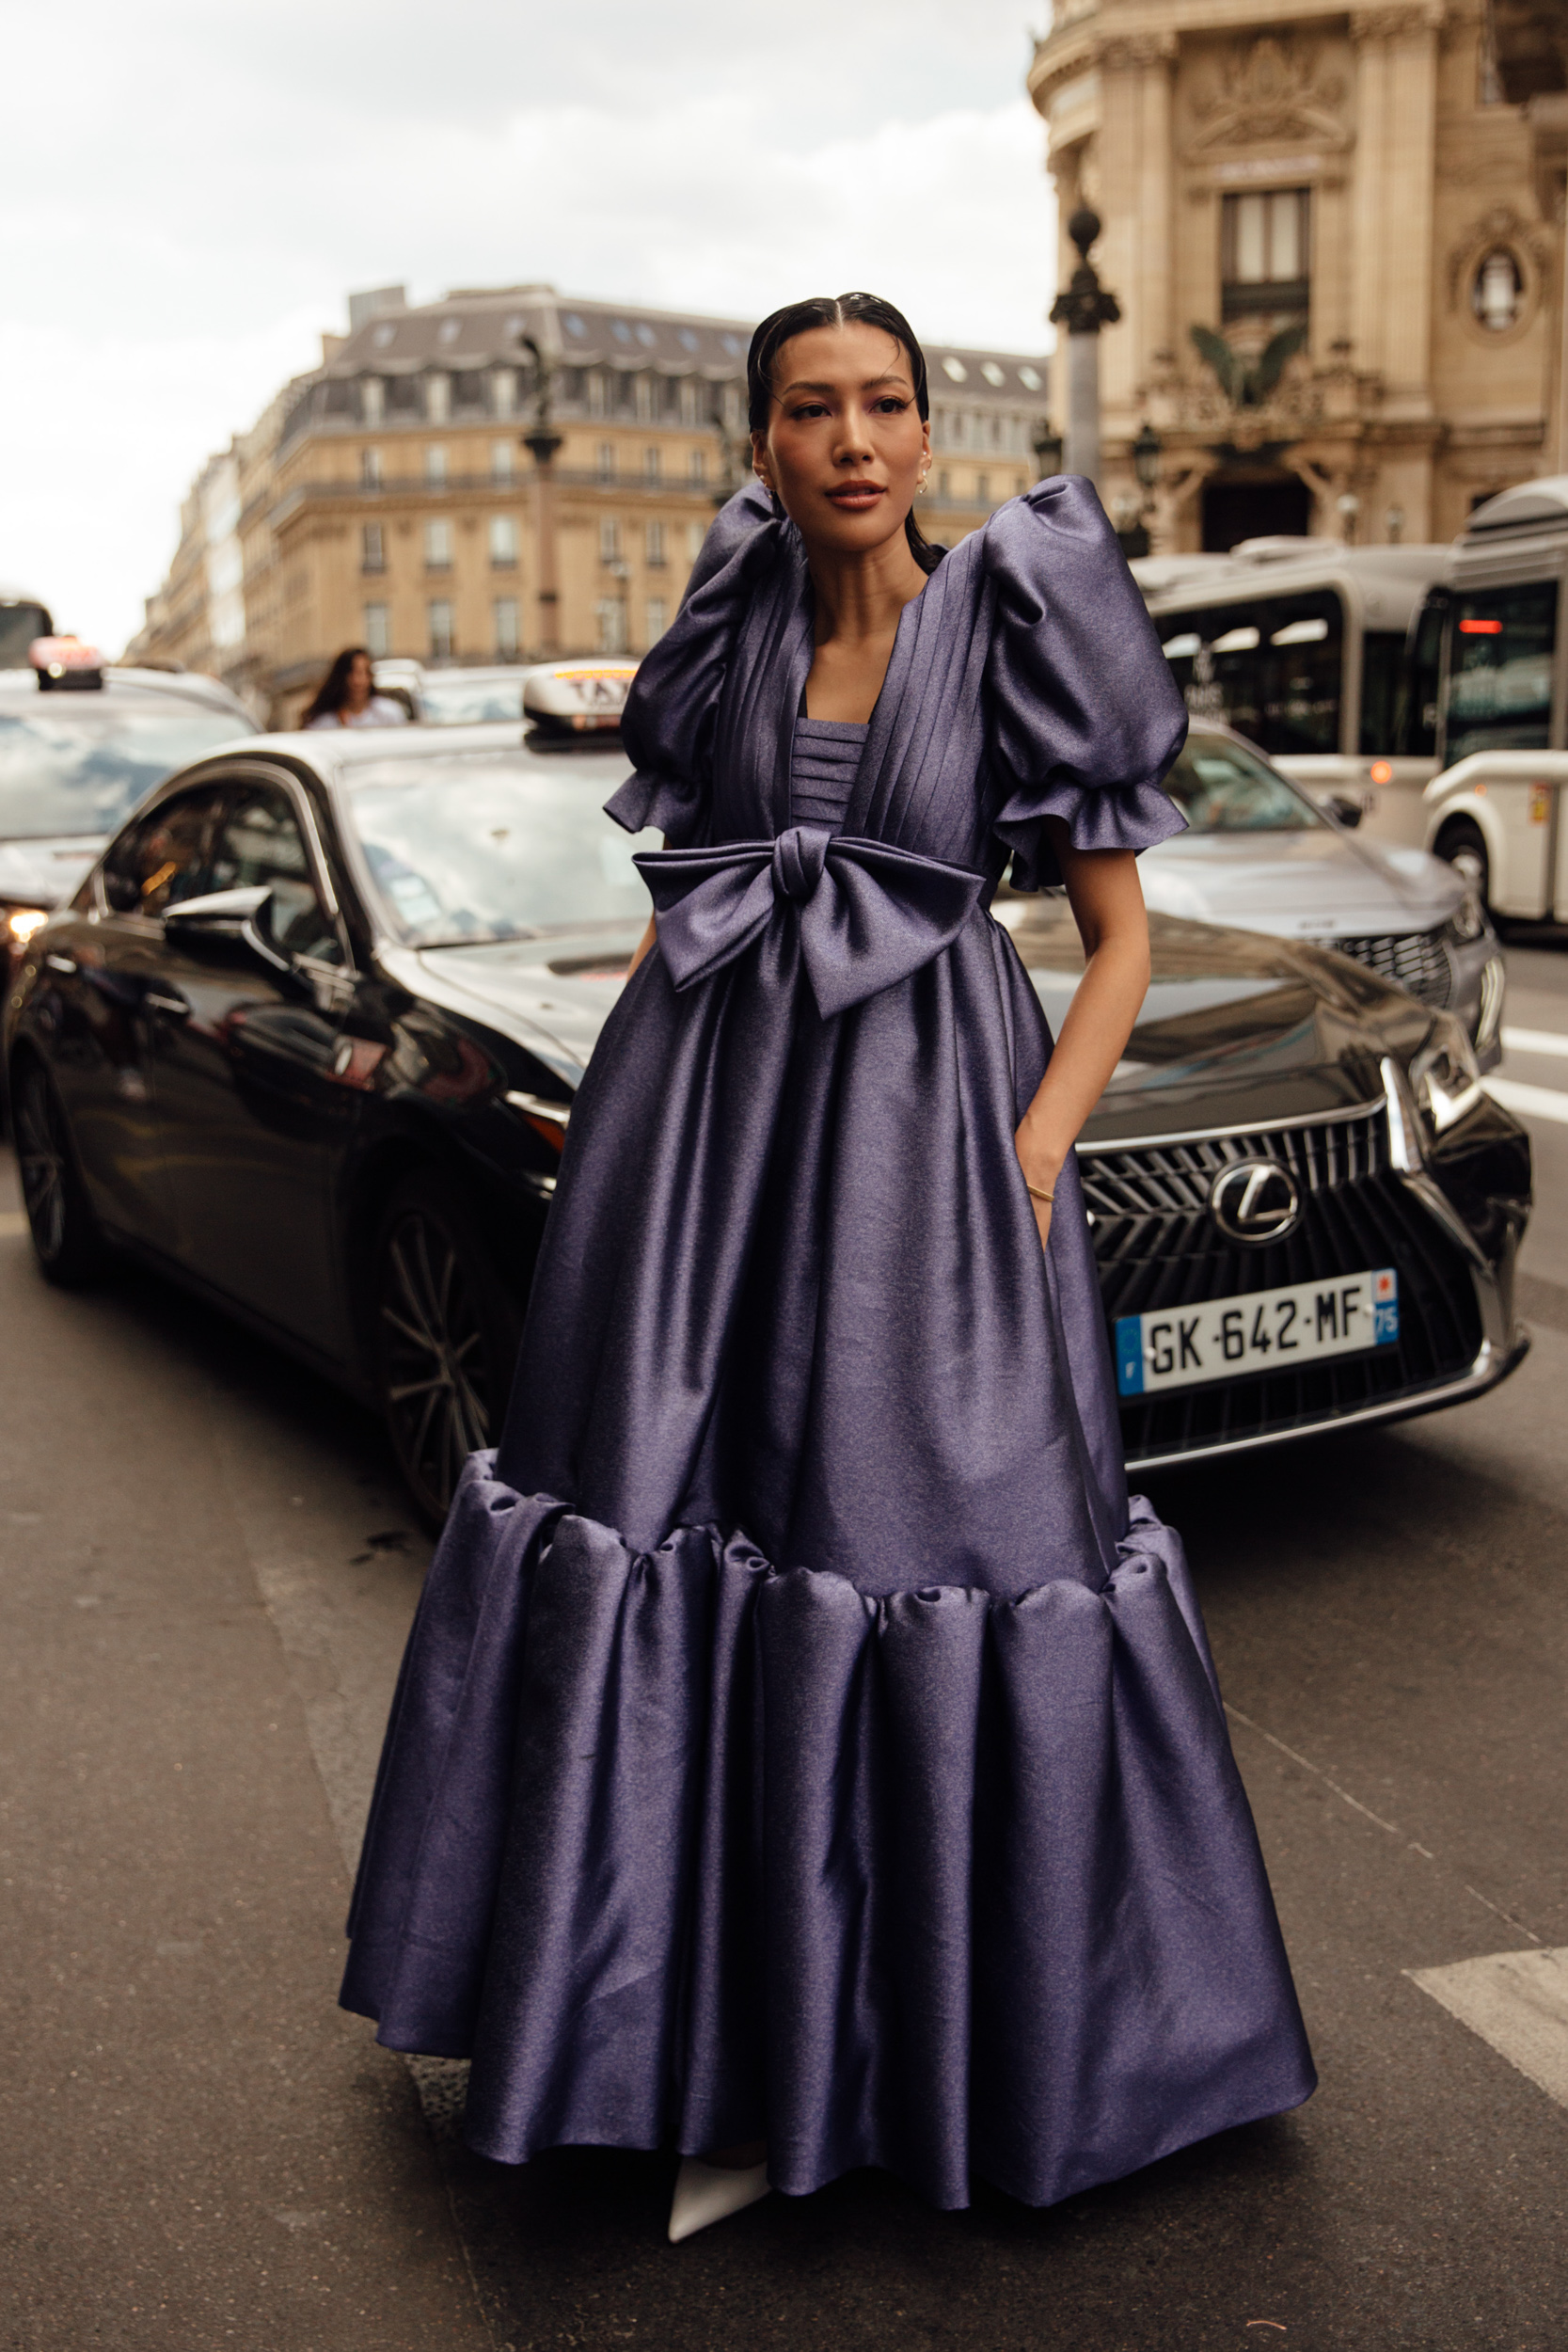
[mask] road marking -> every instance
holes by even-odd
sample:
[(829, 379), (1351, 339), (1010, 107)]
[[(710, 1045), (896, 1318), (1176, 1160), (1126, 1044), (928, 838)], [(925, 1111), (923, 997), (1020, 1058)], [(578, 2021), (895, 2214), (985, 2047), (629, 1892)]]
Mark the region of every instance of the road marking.
[(1403, 1972), (1418, 1986), (1559, 2104), (1568, 2108), (1568, 1947), (1498, 1954), (1436, 1968)]
[(1505, 1026), (1500, 1034), (1504, 1050), (1568, 1057), (1568, 1035), (1540, 1029)]
[(1489, 1076), (1482, 1082), (1485, 1091), (1501, 1105), (1527, 1119), (1533, 1118), (1560, 1123), (1568, 1123), (1568, 1092), (1544, 1088), (1517, 1081)]

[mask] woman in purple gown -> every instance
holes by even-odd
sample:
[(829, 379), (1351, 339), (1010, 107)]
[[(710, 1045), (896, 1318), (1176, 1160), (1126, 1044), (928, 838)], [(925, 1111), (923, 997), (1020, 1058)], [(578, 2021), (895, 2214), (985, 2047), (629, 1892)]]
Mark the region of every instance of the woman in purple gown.
[[(1179, 1537), (1124, 1483), (1109, 1356), (1071, 1143), (1124, 1048), (1148, 974), (1134, 852), (1181, 827), (1161, 782), (1185, 734), (1183, 707), (1093, 488), (1074, 477), (1040, 482), (943, 558), (925, 544), (910, 511), (929, 462), (926, 363), (900, 315), (868, 296), (800, 304), (759, 327), (750, 364), (757, 481), (716, 518), (675, 624), (641, 665), (624, 722), (636, 770), (610, 814), (669, 845), (641, 861), (657, 914), (578, 1096), (501, 1447), (468, 1465), (408, 1644), (361, 1864), (343, 1998), (394, 2048), (472, 2058), (467, 2137), (503, 2162), (567, 2142), (728, 2155), (721, 2182), (689, 2162), (675, 2230), (771, 2186), (800, 2195), (859, 2165), (889, 2167), (941, 2208), (966, 2204), (972, 2173), (1041, 2205), (1309, 2095), (1315, 2076)], [(1086, 974), (1056, 1043), (990, 898), (1006, 866), (1024, 889), (1064, 881), (1086, 944)]]

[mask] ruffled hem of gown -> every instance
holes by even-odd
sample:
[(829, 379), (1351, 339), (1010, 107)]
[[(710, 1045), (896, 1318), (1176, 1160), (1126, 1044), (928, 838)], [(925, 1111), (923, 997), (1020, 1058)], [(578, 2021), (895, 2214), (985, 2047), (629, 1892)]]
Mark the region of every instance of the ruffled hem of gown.
[(1147, 783), (1110, 787), (1063, 781), (1013, 793), (993, 823), (993, 832), (1014, 853), (1012, 879), (1016, 887), (1029, 892), (1061, 881), (1042, 819), (1054, 816), (1066, 824), (1072, 846), (1085, 850), (1125, 849), (1139, 852), (1186, 830), (1185, 818), (1163, 786)]
[(773, 1568), (743, 1536), (684, 1527), (648, 1554), (548, 1497), (522, 1498), (473, 1457), (428, 1581), (400, 1679), (356, 1890), (343, 2005), (378, 2020), (380, 2042), (403, 2050), (473, 2057), (466, 2135), (480, 2153), (512, 2163), (562, 2143), (696, 2151), (766, 2136), (772, 2185), (804, 2194), (857, 2166), (886, 2167), (943, 2209), (966, 2205), (973, 2173), (1028, 2203), (1046, 2205), (1223, 2129), (1299, 2105), (1316, 2080), (1179, 1540), (1140, 1498), (1103, 1589), (1061, 1579), (1004, 1604), (973, 1588), (937, 1585), (873, 1600), (839, 1574)]

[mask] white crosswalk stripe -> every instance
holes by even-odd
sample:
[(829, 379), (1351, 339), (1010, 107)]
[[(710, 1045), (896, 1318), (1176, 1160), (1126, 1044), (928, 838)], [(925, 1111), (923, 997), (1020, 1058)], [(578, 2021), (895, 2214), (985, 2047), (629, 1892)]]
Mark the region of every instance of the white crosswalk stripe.
[(1506, 1952), (1440, 1967), (1405, 1972), (1415, 1983), (1562, 2106), (1568, 2107), (1568, 1947)]
[(1524, 1118), (1568, 1123), (1568, 1092), (1491, 1075), (1482, 1081), (1484, 1089), (1498, 1104)]
[(1501, 1033), (1501, 1041), (1506, 1051), (1568, 1057), (1568, 1035), (1547, 1030), (1505, 1026)]

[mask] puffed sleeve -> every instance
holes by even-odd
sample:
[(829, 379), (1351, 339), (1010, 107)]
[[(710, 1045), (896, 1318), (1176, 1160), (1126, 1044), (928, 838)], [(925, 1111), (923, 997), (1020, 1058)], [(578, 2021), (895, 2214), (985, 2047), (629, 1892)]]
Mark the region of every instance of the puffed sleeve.
[(630, 833), (657, 827), (673, 848), (700, 843), (705, 821), (718, 708), (735, 630), (760, 565), (775, 553), (780, 530), (767, 495), (753, 483), (732, 498), (713, 519), (690, 574), (676, 619), (640, 664), (623, 716), (622, 737), (636, 771), (605, 805), (609, 814)]
[(1075, 847), (1145, 849), (1183, 830), (1185, 821), (1161, 783), (1185, 739), (1188, 715), (1136, 585), (1092, 485), (1081, 476), (1049, 478), (997, 511), (986, 528), (985, 562), (996, 588), (995, 614), (986, 673), (988, 739), (1002, 801), (991, 828), (1014, 854), (1013, 883), (1025, 891), (1048, 886), (1060, 879), (1043, 822), (1048, 815), (1065, 820)]

